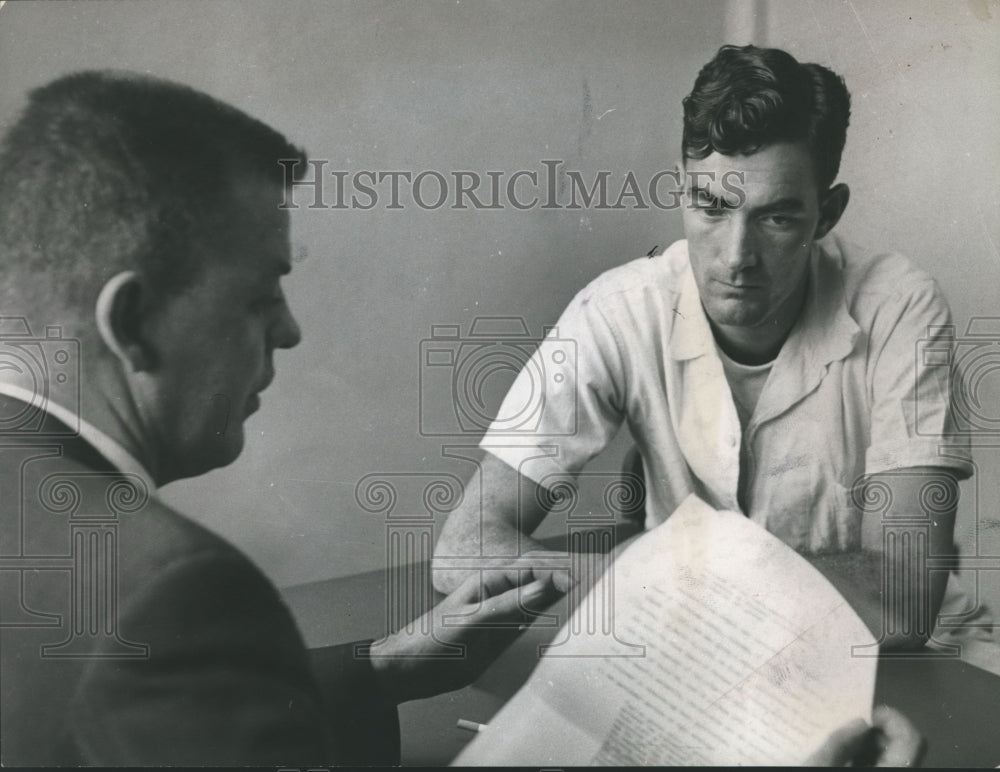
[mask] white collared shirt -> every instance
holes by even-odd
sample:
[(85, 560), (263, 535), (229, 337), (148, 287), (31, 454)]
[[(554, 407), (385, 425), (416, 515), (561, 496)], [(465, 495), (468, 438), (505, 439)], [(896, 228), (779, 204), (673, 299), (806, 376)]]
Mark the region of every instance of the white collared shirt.
[(794, 548), (818, 551), (859, 549), (861, 513), (850, 491), (863, 475), (918, 466), (950, 467), (965, 478), (973, 471), (967, 440), (952, 441), (949, 367), (917, 367), (917, 347), (933, 328), (938, 336), (951, 321), (949, 309), (935, 281), (898, 254), (868, 254), (832, 235), (813, 248), (808, 294), (802, 315), (778, 355), (744, 433), (688, 260), (686, 241), (676, 242), (661, 256), (636, 260), (606, 272), (577, 294), (514, 383), (481, 446), (539, 484), (580, 473), (586, 463), (606, 446), (625, 421), (645, 461), (647, 528), (662, 522), (692, 492), (718, 509), (740, 510), (737, 495), (742, 444), (746, 470), (747, 515)]
[[(643, 457), (646, 488), (646, 528), (662, 523), (692, 492), (719, 510), (744, 511), (738, 503), (741, 451), (744, 460), (746, 515), (795, 549), (809, 551), (860, 550), (862, 511), (851, 490), (864, 475), (921, 466), (946, 467), (967, 478), (973, 471), (968, 437), (956, 431), (950, 406), (952, 384), (946, 358), (920, 358), (922, 345), (938, 354), (949, 347), (950, 311), (935, 281), (899, 254), (872, 254), (832, 235), (814, 245), (805, 310), (776, 358), (744, 432), (689, 263), (686, 241), (677, 241), (659, 257), (641, 258), (602, 274), (575, 297), (515, 381), (480, 446), (544, 488), (575, 478), (582, 499), (588, 475), (583, 466), (609, 443), (624, 421)], [(941, 612), (981, 626), (934, 632), (944, 640), (961, 643), (964, 660), (1000, 674), (1000, 641), (991, 637), (989, 611), (970, 602), (952, 573)], [(597, 474), (589, 495), (609, 499), (608, 475)]]

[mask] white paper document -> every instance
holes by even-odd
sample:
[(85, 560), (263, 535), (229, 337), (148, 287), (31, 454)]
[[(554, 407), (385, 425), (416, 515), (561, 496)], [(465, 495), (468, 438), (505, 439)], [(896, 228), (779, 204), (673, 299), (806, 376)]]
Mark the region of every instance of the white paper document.
[(852, 646), (875, 644), (870, 632), (831, 584), (792, 549), (738, 512), (719, 512), (692, 496), (663, 524), (639, 538), (616, 561), (582, 601), (523, 686), (455, 760), (455, 765), (757, 765), (800, 764), (832, 731), (857, 716), (870, 721), (877, 659), (851, 657)]

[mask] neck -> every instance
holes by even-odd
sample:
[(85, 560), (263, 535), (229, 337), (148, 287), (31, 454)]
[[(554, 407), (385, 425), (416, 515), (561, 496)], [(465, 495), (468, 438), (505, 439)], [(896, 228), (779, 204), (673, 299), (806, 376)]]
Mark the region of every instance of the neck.
[[(121, 449), (142, 467), (157, 488), (164, 483), (157, 473), (153, 454), (146, 451), (147, 446), (141, 441), (139, 433), (131, 429), (134, 424), (123, 416), (117, 400), (109, 399), (97, 390), (80, 390), (78, 403), (71, 388), (64, 393), (49, 393), (47, 402), (15, 377), (10, 377), (9, 371), (0, 370), (0, 404), (4, 404), (4, 410), (24, 410), (16, 404), (28, 403), (44, 410), (50, 420), (72, 427), (78, 427), (81, 439), (94, 448), (120, 469), (128, 470), (132, 467), (120, 453)], [(117, 445), (118, 449), (112, 448), (92, 432), (98, 432)], [(26, 432), (20, 436), (26, 437), (30, 435)]]
[(146, 427), (137, 404), (121, 373), (104, 370), (93, 375), (87, 380), (96, 388), (81, 389), (80, 413), (82, 418), (116, 442), (142, 464), (156, 485), (161, 486), (167, 482), (155, 446), (154, 438)]
[(738, 363), (748, 365), (760, 365), (773, 361), (780, 351), (791, 330), (791, 325), (764, 329), (754, 328), (748, 331), (744, 328), (727, 328), (711, 323), (712, 331), (717, 344), (728, 357)]

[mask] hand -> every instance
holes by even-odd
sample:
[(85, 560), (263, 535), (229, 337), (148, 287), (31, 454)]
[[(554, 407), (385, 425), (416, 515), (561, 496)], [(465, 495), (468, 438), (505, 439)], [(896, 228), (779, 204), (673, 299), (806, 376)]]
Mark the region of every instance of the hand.
[(460, 688), (474, 681), (518, 635), (519, 627), (530, 622), (536, 613), (547, 607), (568, 590), (571, 582), (567, 571), (531, 567), (532, 561), (523, 559), (504, 568), (484, 570), (481, 575), (471, 576), (431, 610), (402, 629), (371, 646), (372, 662), (384, 691), (397, 703), (426, 697)]
[[(578, 585), (577, 600), (582, 600), (583, 596), (590, 590), (606, 571), (607, 567), (617, 559), (623, 551), (629, 547), (641, 533), (632, 536), (619, 543), (602, 559), (580, 559), (582, 554), (576, 553), (577, 560), (572, 560), (573, 553), (556, 551), (539, 548), (524, 553), (516, 565), (533, 567), (549, 572), (556, 567), (572, 567), (573, 576), (570, 580), (573, 585)], [(560, 572), (555, 577), (569, 578), (566, 572)]]
[(808, 766), (918, 766), (925, 752), (925, 744), (917, 729), (898, 711), (885, 705), (874, 708), (871, 728), (863, 720), (857, 719), (836, 730), (825, 743), (803, 763)]

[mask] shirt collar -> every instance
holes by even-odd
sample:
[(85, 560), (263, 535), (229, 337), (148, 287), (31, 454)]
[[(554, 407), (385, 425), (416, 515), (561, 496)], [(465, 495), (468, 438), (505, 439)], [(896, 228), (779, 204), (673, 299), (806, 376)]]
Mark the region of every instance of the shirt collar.
[[(714, 338), (702, 306), (688, 257), (685, 261), (683, 271), (680, 275), (670, 337), (670, 353), (673, 359), (683, 361), (699, 357), (711, 353), (715, 348)], [(685, 241), (685, 258), (687, 258), (687, 246)]]
[(807, 367), (815, 369), (847, 357), (853, 349), (861, 330), (849, 313), (843, 283), (843, 257), (834, 238), (814, 243), (811, 259), (811, 266), (808, 293), (804, 304), (803, 313), (782, 350), (789, 349), (790, 355), (806, 363)]
[[(118, 442), (71, 410), (49, 399), (45, 403), (45, 412), (55, 419), (71, 427), (78, 427), (78, 436), (93, 447), (113, 466), (121, 473), (135, 475), (141, 479), (151, 495), (155, 495), (157, 488), (146, 468)], [(37, 404), (37, 394), (15, 384), (0, 380), (0, 394), (20, 400), (28, 404)]]

